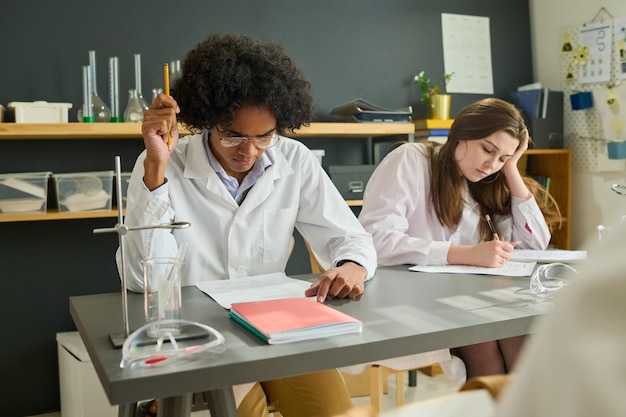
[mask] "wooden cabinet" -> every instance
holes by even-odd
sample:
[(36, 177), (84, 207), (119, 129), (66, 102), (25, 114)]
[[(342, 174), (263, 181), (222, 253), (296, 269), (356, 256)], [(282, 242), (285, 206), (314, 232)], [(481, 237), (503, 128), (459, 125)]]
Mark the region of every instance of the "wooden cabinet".
[[(141, 137), (141, 125), (133, 123), (78, 123), (56, 124), (32, 124), (0, 123), (0, 148), (2, 141), (53, 140), (75, 140), (79, 141), (90, 140), (123, 139), (136, 140)], [(296, 131), (290, 136), (296, 138), (362, 138), (372, 140), (370, 138), (397, 135), (407, 135), (411, 140), (414, 130), (413, 123), (328, 123), (313, 123)], [(9, 222), (51, 220), (79, 219), (117, 216), (117, 210), (105, 211), (65, 212), (60, 213), (54, 208), (48, 208), (47, 214), (0, 214), (0, 222)], [(358, 206), (362, 204), (362, 200), (351, 200), (346, 203), (352, 206)], [(113, 155), (111, 155), (111, 170), (113, 166)]]
[(530, 149), (525, 154), (526, 158), (520, 160), (520, 168), (524, 170), (527, 175), (534, 176), (550, 177), (550, 183), (549, 190), (559, 206), (562, 218), (562, 223), (560, 228), (552, 233), (551, 246), (561, 249), (570, 249), (571, 228), (572, 220), (571, 206), (572, 184), (572, 156), (571, 149)]

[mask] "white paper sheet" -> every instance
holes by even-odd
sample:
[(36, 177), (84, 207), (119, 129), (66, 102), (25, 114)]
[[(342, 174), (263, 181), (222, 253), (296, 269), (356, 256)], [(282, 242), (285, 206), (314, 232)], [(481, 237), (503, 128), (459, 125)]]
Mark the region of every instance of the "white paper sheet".
[[(444, 62), (445, 74), (454, 74), (446, 87), (448, 93), (494, 94), (490, 35), (489, 18), (476, 16), (442, 13), (442, 31)], [(432, 74), (432, 79), (440, 79)]]
[(583, 250), (559, 250), (557, 249), (545, 250), (513, 249), (511, 260), (518, 261), (536, 261), (544, 263), (549, 262), (560, 262), (567, 263), (584, 261), (587, 257), (587, 252)]
[(517, 262), (511, 261), (500, 267), (494, 268), (460, 265), (426, 266), (416, 265), (409, 268), (409, 271), (435, 273), (447, 273), (470, 274), (483, 274), (488, 275), (511, 276), (516, 277), (531, 276), (537, 262)]
[(268, 300), (273, 299), (300, 297), (305, 298), (304, 291), (311, 286), (310, 282), (287, 277), (284, 273), (274, 273), (241, 278), (211, 281), (207, 281), (196, 284), (196, 287), (208, 295), (224, 308), (229, 309), (232, 303)]

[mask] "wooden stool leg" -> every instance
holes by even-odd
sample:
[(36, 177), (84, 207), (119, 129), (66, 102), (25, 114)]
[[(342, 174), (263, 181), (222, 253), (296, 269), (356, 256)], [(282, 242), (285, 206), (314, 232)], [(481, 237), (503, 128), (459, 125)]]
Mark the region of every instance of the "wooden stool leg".
[(400, 372), (396, 372), (396, 406), (400, 406), (404, 404), (404, 372), (406, 371), (398, 371)]
[(370, 372), (370, 399), (372, 408), (376, 413), (380, 413), (382, 410), (383, 380), (383, 373), (381, 367), (378, 365), (372, 365)]

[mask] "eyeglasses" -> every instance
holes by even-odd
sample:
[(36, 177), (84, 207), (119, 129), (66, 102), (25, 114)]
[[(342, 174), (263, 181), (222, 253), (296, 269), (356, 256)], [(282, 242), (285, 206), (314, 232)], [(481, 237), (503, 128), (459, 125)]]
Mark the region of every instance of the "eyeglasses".
[[(221, 145), (225, 147), (236, 147), (245, 144), (249, 142), (253, 143), (257, 148), (262, 149), (266, 149), (273, 146), (277, 144), (280, 138), (279, 134), (273, 133), (269, 133), (262, 136), (252, 137), (252, 138), (240, 136), (228, 136), (222, 137), (218, 135)], [(227, 133), (216, 129), (219, 133), (223, 134)]]

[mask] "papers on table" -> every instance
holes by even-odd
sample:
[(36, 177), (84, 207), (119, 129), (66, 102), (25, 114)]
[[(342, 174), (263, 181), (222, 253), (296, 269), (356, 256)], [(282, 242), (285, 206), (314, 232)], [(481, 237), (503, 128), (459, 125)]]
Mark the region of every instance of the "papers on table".
[(440, 273), (476, 274), (480, 274), (504, 276), (520, 277), (533, 275), (532, 274), (537, 262), (519, 262), (511, 261), (500, 267), (494, 268), (460, 265), (423, 266), (421, 265), (416, 265), (409, 268), (409, 270), (417, 272)]
[(554, 262), (560, 262), (564, 263), (579, 262), (587, 259), (587, 252), (583, 250), (561, 250), (557, 249), (545, 250), (513, 249), (511, 260), (520, 261)]
[(239, 302), (245, 302), (267, 300), (297, 297), (305, 298), (304, 291), (311, 286), (310, 282), (287, 277), (284, 273), (273, 273), (247, 277), (223, 280), (209, 281), (199, 283), (195, 286), (208, 295), (224, 308), (230, 309), (232, 303)]

